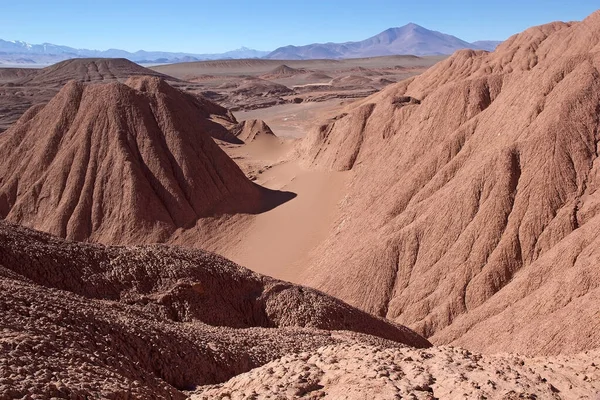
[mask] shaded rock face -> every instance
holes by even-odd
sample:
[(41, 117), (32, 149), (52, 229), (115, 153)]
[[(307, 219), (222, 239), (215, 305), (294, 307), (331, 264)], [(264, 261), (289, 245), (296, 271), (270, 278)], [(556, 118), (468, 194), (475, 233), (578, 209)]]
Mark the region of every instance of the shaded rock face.
[(212, 137), (224, 140), (240, 141), (214, 120), (236, 121), (225, 109), (208, 101), (180, 92), (156, 77), (135, 77), (123, 83), (93, 84), (69, 83), (45, 106), (35, 106), (0, 137), (0, 217), (66, 238), (111, 243), (142, 243), (162, 241), (176, 229), (192, 226), (198, 219), (228, 213), (257, 213), (269, 206), (272, 193), (250, 182), (238, 167), (214, 142)]
[(600, 12), (579, 23), (555, 23), (530, 29), (507, 40), (493, 53), (461, 50), (418, 77), (404, 81), (351, 106), (341, 118), (329, 121), (306, 138), (301, 149), (308, 163), (321, 168), (352, 171), (354, 177), (336, 229), (317, 252), (305, 282), (364, 309), (411, 327), (437, 343), (455, 343), (482, 350), (551, 354), (580, 351), (600, 346), (600, 331), (595, 323), (600, 315), (600, 272), (598, 268), (600, 216), (598, 143), (600, 139)]
[(270, 128), (264, 121), (255, 119), (243, 121), (237, 125), (232, 128), (232, 133), (238, 138), (244, 142), (247, 143), (251, 142), (259, 138), (269, 137), (272, 138), (276, 138), (276, 136)]
[[(181, 391), (194, 389), (198, 385), (221, 382), (288, 353), (310, 351), (327, 344), (344, 343), (363, 343), (394, 348), (406, 344), (421, 347), (431, 346), (426, 340), (408, 329), (369, 315), (322, 293), (259, 275), (211, 253), (158, 246), (117, 247), (71, 242), (0, 221), (0, 306), (3, 329), (0, 333), (0, 367), (4, 377), (0, 382), (0, 397), (23, 397), (26, 393), (49, 397), (87, 396), (98, 395), (118, 398), (151, 396), (185, 398)], [(359, 332), (329, 332), (339, 330)]]

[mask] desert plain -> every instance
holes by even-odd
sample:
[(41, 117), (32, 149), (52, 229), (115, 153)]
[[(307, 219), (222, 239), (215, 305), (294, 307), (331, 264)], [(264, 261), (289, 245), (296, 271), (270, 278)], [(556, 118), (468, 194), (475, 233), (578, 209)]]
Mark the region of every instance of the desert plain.
[(72, 59), (42, 69), (0, 68), (0, 367), (0, 399), (23, 398), (368, 399), (598, 399), (600, 392), (600, 204), (597, 190), (600, 186), (600, 11), (579, 22), (556, 22), (528, 29), (507, 39), (494, 51), (460, 50), (449, 56), (394, 56), (333, 60), (216, 60), (144, 67), (124, 59)]

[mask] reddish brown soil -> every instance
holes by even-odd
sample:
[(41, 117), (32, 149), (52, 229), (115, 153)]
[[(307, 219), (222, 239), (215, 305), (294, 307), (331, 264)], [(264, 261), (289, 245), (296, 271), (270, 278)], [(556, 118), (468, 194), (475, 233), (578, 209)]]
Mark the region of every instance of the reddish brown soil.
[[(278, 138), (262, 120), (238, 121), (224, 108), (192, 94), (202, 90), (205, 95), (243, 109), (285, 104), (273, 120), (293, 124), (306, 119), (312, 101), (366, 96), (412, 71), (413, 66), (381, 66), (377, 60), (315, 62), (276, 67), (262, 59), (163, 67), (172, 70), (201, 70), (194, 83), (174, 82), (178, 90), (156, 77), (137, 77), (123, 83), (114, 71), (133, 76), (144, 71), (112, 64), (73, 68), (66, 63), (39, 81), (51, 88), (72, 74), (84, 81), (113, 81), (107, 84), (68, 83), (48, 105), (33, 106), (0, 140), (0, 217), (74, 239), (138, 246), (116, 247), (69, 241), (0, 221), (0, 398), (99, 397), (306, 398), (596, 398), (600, 389), (599, 349), (600, 345), (600, 201), (596, 189), (600, 187), (600, 15), (599, 11), (580, 23), (555, 23), (530, 29), (509, 39), (493, 53), (461, 51), (419, 76), (397, 83), (328, 117), (296, 150), (300, 160), (285, 159), (291, 144)], [(321, 292), (259, 275), (209, 252), (141, 243), (158, 241), (216, 249), (259, 270), (286, 274), (348, 301), (366, 313)], [(38, 73), (7, 71), (0, 79), (14, 80), (2, 87), (13, 96), (25, 98)], [(410, 326), (437, 344), (461, 345), (470, 350), (444, 346), (421, 350), (404, 346), (428, 347), (430, 343), (409, 329), (370, 315), (367, 311)], [(216, 139), (256, 182), (296, 193), (270, 191), (251, 182), (212, 139)], [(240, 67), (252, 73), (232, 76), (223, 71)]]
[(563, 357), (532, 358), (511, 354), (485, 355), (458, 348), (443, 346), (425, 350), (406, 348), (390, 348), (359, 344), (338, 344), (321, 347), (315, 351), (287, 355), (258, 368), (235, 377), (223, 384), (200, 387), (191, 399), (229, 398), (233, 400), (255, 398), (295, 399), (299, 398), (322, 399), (394, 399), (403, 398), (423, 400), (438, 399), (485, 399), (506, 400), (529, 399), (596, 399), (600, 393), (600, 369), (595, 362), (600, 356), (600, 351)]
[(101, 82), (124, 81), (132, 76), (155, 76), (174, 82), (179, 80), (143, 67), (125, 59), (82, 58), (64, 61), (42, 69), (20, 68), (0, 68), (0, 133), (12, 125), (30, 106), (46, 103), (68, 82), (72, 80), (83, 82)]
[[(332, 99), (363, 98), (376, 92), (388, 84), (420, 73), (444, 57), (420, 57), (393, 56), (343, 60), (226, 60), (184, 63), (152, 67), (156, 71), (171, 75), (189, 82), (177, 84), (192, 92), (200, 94), (234, 111), (241, 110), (252, 110), (305, 101), (326, 101)], [(367, 78), (385, 76), (388, 80), (379, 80)]]
[[(181, 391), (194, 389), (197, 385), (217, 383), (288, 353), (307, 351), (329, 343), (360, 343), (397, 347), (402, 343), (428, 348), (428, 342), (408, 329), (380, 320), (319, 292), (258, 275), (211, 253), (159, 246), (116, 247), (70, 242), (0, 221), (0, 309), (2, 313), (2, 329), (0, 333), (0, 398), (20, 398), (25, 396), (78, 398), (98, 395), (111, 398), (185, 397)], [(328, 332), (321, 329), (363, 332), (380, 336), (379, 338), (351, 332)]]

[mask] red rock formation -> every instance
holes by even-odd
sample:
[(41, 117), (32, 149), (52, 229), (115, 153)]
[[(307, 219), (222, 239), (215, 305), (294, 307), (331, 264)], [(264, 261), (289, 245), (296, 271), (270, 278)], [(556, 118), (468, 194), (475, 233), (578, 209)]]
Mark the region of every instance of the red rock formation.
[(175, 229), (193, 226), (198, 219), (228, 213), (258, 213), (272, 203), (268, 191), (250, 182), (231, 159), (210, 138), (238, 140), (222, 126), (211, 119), (212, 113), (226, 119), (229, 114), (222, 107), (176, 90), (158, 78), (143, 77), (129, 79), (126, 84), (118, 83), (84, 85), (76, 82), (69, 83), (46, 106), (33, 108), (0, 137), (0, 215), (8, 220), (71, 239), (115, 243), (145, 243), (165, 240)]
[(579, 351), (600, 346), (600, 330), (596, 322), (600, 314), (600, 273), (598, 269), (600, 217), (598, 142), (600, 137), (600, 11), (578, 23), (554, 23), (530, 29), (507, 40), (493, 53), (463, 50), (415, 78), (403, 81), (349, 107), (345, 116), (321, 126), (303, 143), (307, 161), (318, 167), (353, 171), (354, 177), (337, 228), (317, 254), (305, 282), (367, 310), (413, 328), (437, 343), (458, 343), (478, 350), (511, 351), (546, 354)]
[(469, 399), (484, 398), (510, 400), (528, 398), (551, 399), (572, 399), (593, 398), (595, 393), (600, 393), (600, 369), (595, 362), (600, 356), (599, 350), (573, 356), (532, 358), (511, 354), (490, 355), (474, 353), (460, 348), (444, 347), (422, 350), (342, 343), (322, 347), (314, 351), (298, 354), (287, 355), (260, 367), (239, 375), (222, 384), (199, 387), (191, 396), (191, 400), (206, 400), (225, 397), (240, 399), (252, 397), (281, 399), (314, 398), (358, 400), (367, 398), (380, 399), (408, 398), (417, 399)]
[(237, 125), (232, 128), (232, 133), (238, 138), (246, 143), (251, 142), (259, 138), (269, 137), (272, 138), (276, 138), (276, 136), (269, 127), (264, 121), (255, 119), (243, 121)]
[[(326, 344), (359, 343), (397, 347), (402, 343), (423, 347), (430, 346), (427, 341), (408, 329), (371, 316), (322, 293), (258, 275), (214, 254), (160, 246), (117, 247), (71, 242), (0, 221), (0, 310), (3, 318), (0, 337), (0, 398), (19, 398), (29, 395), (45, 397), (66, 397), (99, 396), (114, 398), (168, 396), (184, 398), (183, 390), (192, 390), (198, 385), (220, 382), (288, 353), (312, 350)], [(328, 332), (321, 329), (354, 331), (381, 336), (377, 337), (351, 332)]]

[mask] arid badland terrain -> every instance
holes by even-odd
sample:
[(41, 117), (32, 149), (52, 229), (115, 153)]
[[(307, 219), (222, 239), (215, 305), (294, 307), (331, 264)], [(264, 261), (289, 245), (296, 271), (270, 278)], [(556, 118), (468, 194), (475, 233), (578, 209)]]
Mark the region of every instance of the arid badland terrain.
[(348, 60), (231, 60), (175, 64), (148, 69), (122, 59), (76, 59), (42, 69), (0, 69), (0, 234), (0, 398), (232, 398), (597, 399), (600, 392), (600, 188), (600, 11), (579, 22), (557, 22), (529, 29), (508, 39), (493, 52), (462, 50), (447, 58), (396, 56)]

